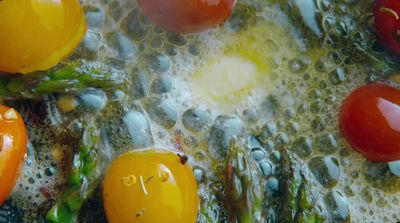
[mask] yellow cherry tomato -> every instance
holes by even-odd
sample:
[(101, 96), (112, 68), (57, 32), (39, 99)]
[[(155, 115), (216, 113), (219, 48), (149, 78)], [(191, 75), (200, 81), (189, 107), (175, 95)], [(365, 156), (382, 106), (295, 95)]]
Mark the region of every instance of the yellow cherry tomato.
[(0, 0), (0, 7), (0, 71), (12, 73), (27, 73), (40, 70), (46, 70), (57, 64), (60, 60), (68, 56), (78, 45), (82, 40), (86, 32), (86, 24), (82, 9), (78, 0)]
[(27, 133), (24, 122), (21, 116), (12, 108), (7, 107), (3, 105), (0, 105), (0, 183), (0, 206), (6, 200), (12, 189), (19, 175), (19, 172), (22, 165), (27, 148)]
[(178, 155), (173, 153), (161, 150), (140, 150), (127, 153), (116, 159), (111, 166), (105, 178), (103, 192), (103, 197), (106, 214), (110, 223), (155, 223), (159, 222), (168, 223), (195, 223), (197, 218), (198, 206), (198, 199), (197, 184), (192, 169), (187, 163), (183, 163)]

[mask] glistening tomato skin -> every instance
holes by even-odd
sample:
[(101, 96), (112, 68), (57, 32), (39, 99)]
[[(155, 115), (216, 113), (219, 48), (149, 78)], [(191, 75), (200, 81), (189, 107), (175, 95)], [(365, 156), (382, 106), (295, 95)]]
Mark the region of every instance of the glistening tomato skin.
[(369, 161), (386, 162), (400, 160), (400, 90), (386, 84), (380, 83), (375, 83), (360, 87), (352, 92), (345, 101), (342, 107), (340, 115), (340, 129), (342, 134), (355, 150), (360, 151)]
[(400, 1), (396, 0), (376, 0), (373, 11), (375, 18), (375, 27), (381, 43), (393, 52), (400, 55)]
[(82, 40), (86, 32), (86, 23), (82, 8), (78, 0), (1, 0), (0, 6), (0, 71), (11, 73), (28, 73), (48, 69), (55, 65), (61, 60), (70, 55)]
[(19, 174), (27, 148), (27, 133), (24, 122), (21, 116), (13, 109), (7, 107), (3, 105), (0, 105), (0, 205), (6, 200), (12, 189), (19, 175)]
[(186, 160), (174, 153), (162, 150), (150, 149), (145, 150), (135, 150), (124, 154), (113, 161), (105, 177), (103, 188), (103, 201), (107, 218), (110, 223), (130, 223), (134, 222), (143, 223), (195, 223), (197, 218), (198, 206), (198, 194), (197, 183), (193, 171)]
[(144, 14), (153, 22), (159, 26), (169, 31), (179, 33), (191, 33), (200, 32), (221, 24), (230, 16), (236, 3), (236, 0), (164, 0), (166, 1), (158, 0), (138, 0), (138, 3)]

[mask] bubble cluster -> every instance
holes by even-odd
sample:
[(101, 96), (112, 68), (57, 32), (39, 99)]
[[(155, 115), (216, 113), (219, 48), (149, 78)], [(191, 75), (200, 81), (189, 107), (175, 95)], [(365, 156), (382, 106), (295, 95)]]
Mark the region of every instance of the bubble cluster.
[[(399, 167), (395, 164), (379, 164), (366, 162), (341, 138), (337, 124), (337, 115), (344, 97), (355, 87), (368, 81), (384, 79), (375, 66), (369, 66), (368, 57), (361, 49), (373, 48), (378, 60), (391, 60), (380, 51), (380, 46), (369, 47), (373, 38), (367, 21), (357, 19), (367, 13), (367, 7), (361, 3), (345, 1), (318, 1), (309, 7), (314, 9), (308, 18), (303, 18), (306, 8), (280, 1), (276, 6), (265, 1), (249, 0), (239, 4), (233, 15), (225, 25), (198, 35), (182, 35), (167, 32), (153, 25), (145, 18), (132, 0), (114, 1), (84, 1), (89, 30), (83, 42), (72, 58), (98, 60), (129, 73), (132, 83), (128, 91), (116, 91), (111, 94), (91, 88), (80, 95), (59, 95), (55, 101), (49, 100), (47, 107), (51, 110), (49, 123), (69, 123), (69, 127), (59, 125), (60, 134), (55, 136), (45, 131), (31, 131), (31, 143), (37, 154), (28, 157), (24, 170), (13, 196), (24, 210), (24, 222), (35, 222), (39, 211), (32, 207), (32, 203), (45, 209), (61, 194), (71, 156), (68, 141), (61, 137), (72, 125), (79, 130), (79, 121), (72, 117), (83, 112), (89, 112), (101, 116), (106, 137), (118, 154), (131, 149), (157, 147), (183, 151), (189, 155), (199, 187), (199, 192), (204, 202), (213, 207), (199, 217), (201, 223), (208, 218), (215, 222), (223, 212), (215, 203), (216, 197), (211, 191), (221, 190), (222, 183), (218, 180), (218, 174), (223, 168), (223, 160), (229, 150), (232, 139), (236, 138), (246, 147), (264, 179), (266, 199), (278, 199), (282, 193), (282, 177), (280, 172), (286, 149), (296, 154), (298, 168), (302, 169), (310, 182), (318, 203), (327, 210), (330, 222), (378, 222), (373, 219), (381, 219), (385, 222), (399, 220), (396, 207), (400, 202), (396, 196), (400, 187)], [(231, 79), (229, 85), (242, 87), (237, 91), (225, 90), (234, 94), (216, 99), (203, 94), (195, 77), (198, 71), (212, 64), (217, 58), (226, 56), (242, 60), (257, 72), (255, 84), (248, 89)], [(34, 129), (48, 128), (48, 125), (37, 125), (35, 121), (29, 121)], [(0, 222), (3, 213), (0, 208)]]

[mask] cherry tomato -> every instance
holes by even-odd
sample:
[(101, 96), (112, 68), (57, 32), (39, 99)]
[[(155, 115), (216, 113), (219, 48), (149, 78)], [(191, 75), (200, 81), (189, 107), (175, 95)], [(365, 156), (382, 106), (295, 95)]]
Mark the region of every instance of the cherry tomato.
[(0, 7), (0, 71), (12, 73), (27, 73), (40, 70), (46, 70), (55, 65), (62, 59), (68, 56), (78, 45), (82, 40), (86, 32), (86, 24), (82, 9), (78, 0), (1, 0)]
[(364, 155), (369, 161), (387, 162), (396, 160), (400, 160), (400, 90), (388, 85), (381, 83), (375, 83), (358, 88), (350, 94), (343, 104), (340, 116), (340, 129), (342, 134), (352, 146), (355, 149)]
[(386, 46), (387, 48), (400, 55), (400, 1), (394, 0), (377, 0), (375, 3), (373, 11), (374, 11), (376, 31), (382, 44)]
[(7, 107), (3, 105), (0, 105), (0, 183), (0, 205), (4, 202), (10, 193), (19, 175), (20, 168), (22, 165), (23, 161), (27, 148), (27, 133), (24, 122), (21, 116), (13, 109)]
[(187, 163), (174, 153), (158, 150), (140, 150), (127, 153), (116, 159), (112, 164), (105, 178), (103, 192), (103, 197), (104, 205), (107, 217), (110, 223), (130, 223), (134, 222), (143, 223), (153, 223), (157, 222), (174, 223), (196, 223), (198, 208), (198, 196), (196, 180), (191, 168)]
[(189, 33), (200, 32), (221, 24), (230, 16), (236, 3), (236, 0), (170, 0), (166, 1), (154, 0), (138, 0), (138, 3), (144, 14), (152, 21), (159, 26), (169, 31), (180, 33)]

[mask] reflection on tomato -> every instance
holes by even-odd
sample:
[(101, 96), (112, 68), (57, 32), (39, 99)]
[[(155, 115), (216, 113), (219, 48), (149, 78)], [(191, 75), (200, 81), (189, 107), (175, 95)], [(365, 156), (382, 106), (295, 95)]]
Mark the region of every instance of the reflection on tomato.
[(374, 9), (375, 23), (376, 31), (382, 44), (384, 45), (394, 52), (400, 55), (400, 1), (394, 0), (378, 0), (375, 2)]
[(23, 161), (27, 148), (27, 133), (24, 122), (20, 115), (13, 109), (2, 105), (0, 105), (0, 183), (0, 205), (6, 200), (12, 189), (18, 177), (20, 169), (22, 165)]
[(110, 223), (130, 223), (134, 222), (147, 223), (163, 222), (166, 223), (195, 223), (197, 218), (198, 204), (197, 184), (191, 168), (187, 163), (183, 163), (181, 159), (175, 154), (170, 152), (159, 150), (139, 150), (124, 154), (115, 160), (112, 164), (105, 178), (103, 192), (103, 198), (106, 214)]
[(161, 27), (169, 31), (180, 33), (191, 33), (203, 31), (223, 23), (231, 14), (235, 5), (236, 0), (168, 0), (163, 1), (157, 0), (138, 0), (138, 3), (144, 14), (152, 21)]
[(388, 85), (381, 83), (375, 83), (358, 88), (349, 95), (343, 105), (340, 116), (340, 129), (343, 135), (351, 145), (355, 149), (364, 155), (368, 160), (385, 162), (397, 160), (400, 160), (400, 90)]
[(69, 55), (78, 45), (83, 38), (86, 31), (86, 24), (82, 9), (78, 0), (1, 0), (0, 7), (0, 71), (12, 73), (27, 73), (40, 70), (46, 70), (55, 65), (62, 59)]

